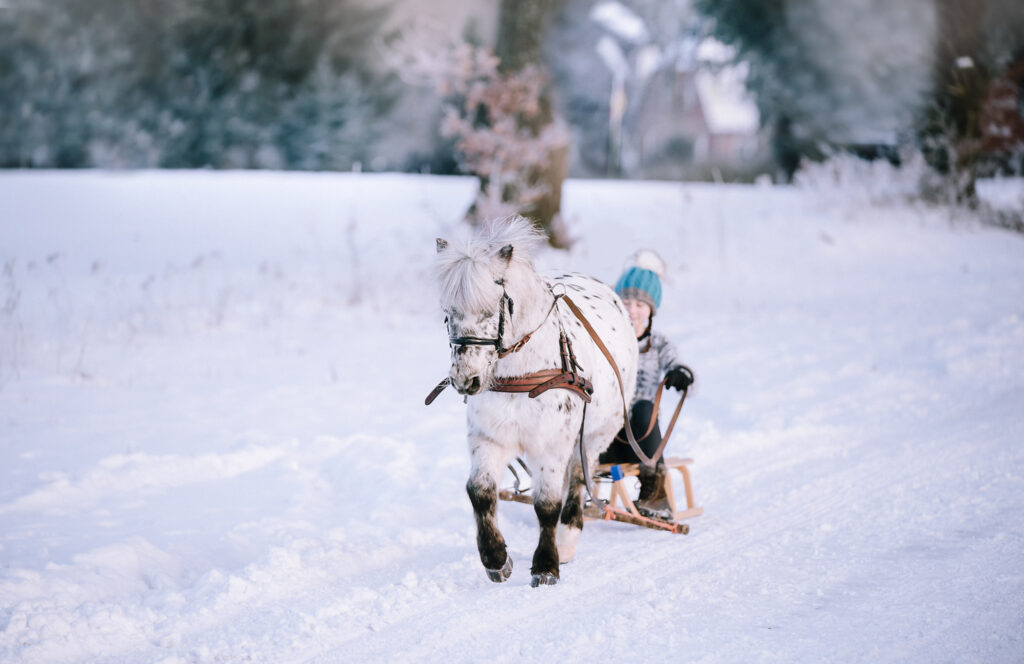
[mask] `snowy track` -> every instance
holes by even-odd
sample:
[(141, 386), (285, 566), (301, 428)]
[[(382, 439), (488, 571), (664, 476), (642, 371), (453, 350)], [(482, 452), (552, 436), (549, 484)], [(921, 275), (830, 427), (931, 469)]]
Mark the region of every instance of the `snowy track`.
[(579, 270), (612, 281), (627, 253), (640, 246), (657, 246), (671, 266), (658, 323), (699, 377), (669, 451), (693, 457), (696, 498), (705, 509), (687, 537), (588, 521), (577, 553), (554, 588), (528, 588), (537, 521), (528, 505), (501, 503), (498, 516), (516, 567), (507, 584), (490, 584), (477, 560), (471, 510), (463, 488), (468, 470), (461, 400), (448, 391), (427, 409), (422, 399), (447, 370), (447, 345), (429, 278), (434, 236), (450, 234), (474, 187), (470, 180), (401, 176), (50, 173), (0, 175), (0, 303), (0, 480), (0, 662), (528, 662), (532, 661), (845, 662), (1020, 662), (1024, 651), (1024, 237), (964, 224), (950, 225), (935, 213), (896, 204), (877, 208), (796, 189), (570, 181), (564, 202), (579, 242), (570, 254), (545, 253), (540, 268)]

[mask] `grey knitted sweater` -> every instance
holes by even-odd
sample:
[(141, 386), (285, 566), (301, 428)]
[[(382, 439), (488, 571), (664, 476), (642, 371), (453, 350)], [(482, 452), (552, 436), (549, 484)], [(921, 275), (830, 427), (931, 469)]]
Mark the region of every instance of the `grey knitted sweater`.
[(664, 336), (652, 331), (648, 337), (638, 340), (640, 354), (638, 364), (637, 385), (631, 406), (641, 400), (653, 401), (659, 384), (666, 373), (680, 364), (675, 346)]

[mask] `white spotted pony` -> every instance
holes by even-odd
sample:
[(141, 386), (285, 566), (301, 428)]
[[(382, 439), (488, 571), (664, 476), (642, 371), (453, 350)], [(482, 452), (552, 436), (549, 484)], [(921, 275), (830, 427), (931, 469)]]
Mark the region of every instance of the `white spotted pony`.
[[(631, 402), (636, 377), (637, 347), (632, 325), (621, 300), (608, 286), (594, 279), (573, 273), (546, 280), (534, 270), (529, 253), (541, 238), (529, 221), (517, 216), (494, 222), (458, 247), (441, 239), (437, 240), (438, 275), (452, 350), (450, 374), (428, 399), (428, 404), (447, 383), (467, 397), (467, 432), (472, 464), (467, 489), (475, 514), (479, 555), (490, 579), (501, 583), (511, 575), (512, 563), (496, 521), (498, 484), (509, 461), (521, 455), (532, 470), (532, 500), (540, 525), (540, 537), (531, 566), (532, 586), (555, 584), (559, 577), (559, 563), (572, 559), (583, 524), (582, 489), (584, 477), (577, 444), (581, 435), (589, 470), (625, 422), (625, 405)], [(582, 318), (588, 321), (613, 359), (602, 353)]]

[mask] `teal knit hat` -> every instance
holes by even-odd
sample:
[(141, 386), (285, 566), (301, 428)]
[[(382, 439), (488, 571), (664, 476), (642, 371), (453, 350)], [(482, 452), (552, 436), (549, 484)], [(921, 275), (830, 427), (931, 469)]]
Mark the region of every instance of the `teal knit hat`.
[(657, 273), (651, 270), (635, 266), (627, 269), (619, 278), (615, 286), (615, 291), (623, 300), (632, 299), (644, 302), (650, 306), (652, 315), (655, 313), (661, 302), (661, 286), (660, 279)]

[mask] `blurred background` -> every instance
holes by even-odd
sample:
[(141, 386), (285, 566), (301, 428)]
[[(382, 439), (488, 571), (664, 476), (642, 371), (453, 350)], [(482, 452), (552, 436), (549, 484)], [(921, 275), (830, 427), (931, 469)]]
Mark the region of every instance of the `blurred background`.
[(357, 170), (477, 175), (481, 191), (467, 218), (511, 212), (531, 214), (559, 245), (560, 183), (565, 177), (788, 182), (803, 164), (841, 154), (921, 167), (921, 196), (938, 202), (974, 206), (976, 178), (1024, 173), (1024, 1), (1008, 0), (431, 0), (0, 0), (0, 168)]

